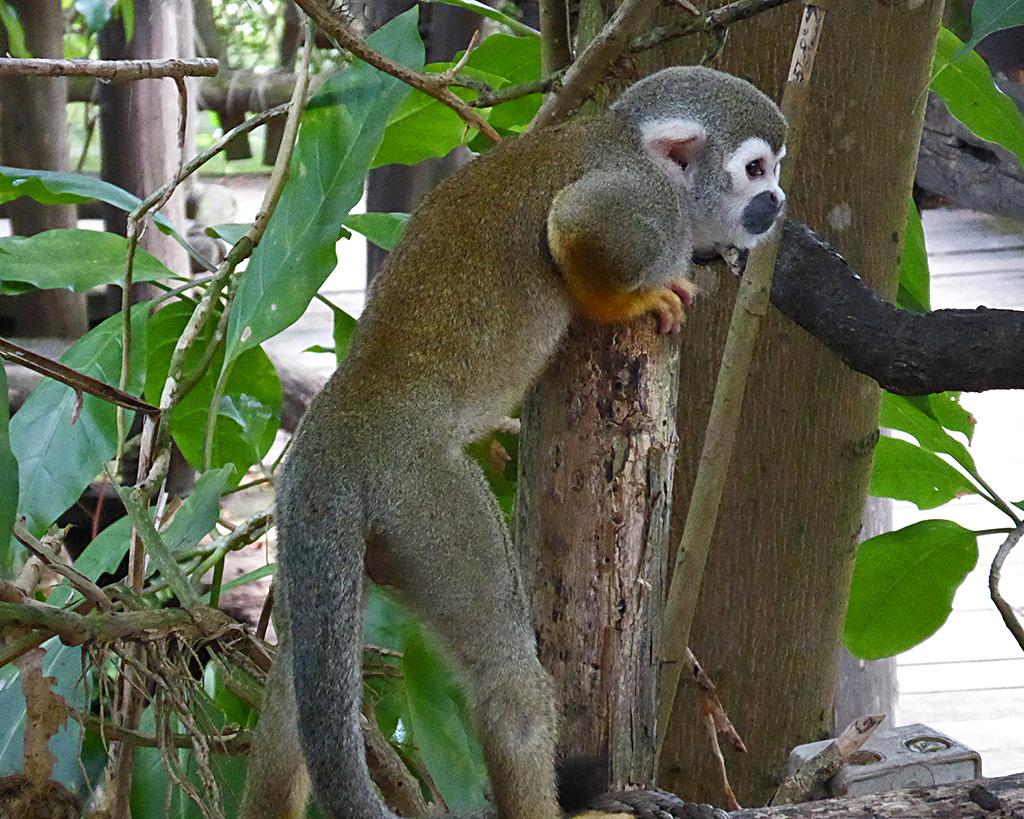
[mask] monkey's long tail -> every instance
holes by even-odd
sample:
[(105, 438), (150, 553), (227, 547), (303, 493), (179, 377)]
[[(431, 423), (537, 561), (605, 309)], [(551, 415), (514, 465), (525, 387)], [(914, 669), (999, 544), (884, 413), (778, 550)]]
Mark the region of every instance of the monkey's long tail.
[(362, 680), (363, 608), (362, 604), (364, 541), (352, 492), (338, 491), (339, 487), (312, 486), (312, 479), (285, 483), (278, 496), (278, 522), (285, 593), (289, 620), (300, 740), (317, 802), (329, 819), (394, 819), (373, 786), (366, 763), (360, 719)]

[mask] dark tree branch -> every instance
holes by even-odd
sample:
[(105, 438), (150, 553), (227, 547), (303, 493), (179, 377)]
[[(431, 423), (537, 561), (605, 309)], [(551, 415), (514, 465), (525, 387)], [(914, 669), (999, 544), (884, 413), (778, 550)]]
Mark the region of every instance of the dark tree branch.
[(1024, 344), (1024, 312), (981, 307), (971, 310), (952, 309), (918, 313), (896, 308), (865, 285), (836, 252), (802, 224), (786, 221), (770, 299), (779, 310), (818, 339), (852, 369), (869, 376), (891, 393), (918, 395), (946, 391), (977, 391), (1024, 388), (1024, 370), (1019, 363)]

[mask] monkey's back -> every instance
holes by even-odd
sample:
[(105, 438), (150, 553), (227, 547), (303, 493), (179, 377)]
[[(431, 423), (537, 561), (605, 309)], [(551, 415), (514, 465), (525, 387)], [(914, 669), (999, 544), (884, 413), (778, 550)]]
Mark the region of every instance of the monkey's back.
[[(373, 283), (348, 358), (333, 379), (334, 403), (367, 413), (386, 404), (389, 412), (409, 400), (408, 413), (433, 414), (442, 425), (454, 425), (461, 440), (485, 432), (517, 402), (553, 352), (574, 311), (563, 280), (548, 250), (546, 223), (555, 193), (597, 167), (634, 163), (636, 175), (657, 173), (639, 149), (636, 131), (614, 118), (606, 116), (510, 139), (453, 173), (423, 200), (411, 219), (404, 236)], [(455, 407), (460, 417), (450, 417)]]

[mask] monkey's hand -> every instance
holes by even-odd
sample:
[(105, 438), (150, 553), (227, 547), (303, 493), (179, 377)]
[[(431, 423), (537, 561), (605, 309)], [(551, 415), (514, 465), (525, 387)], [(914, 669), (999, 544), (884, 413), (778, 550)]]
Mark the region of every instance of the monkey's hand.
[(603, 794), (591, 801), (586, 810), (572, 819), (611, 819), (610, 814), (628, 819), (727, 819), (728, 814), (724, 811), (705, 804), (686, 802), (674, 794), (657, 789), (652, 788)]
[(684, 307), (692, 305), (698, 290), (697, 286), (687, 279), (680, 277), (671, 281), (667, 286), (650, 291), (651, 304), (650, 309), (658, 319), (658, 330), (662, 333), (674, 333), (679, 331), (685, 320)]

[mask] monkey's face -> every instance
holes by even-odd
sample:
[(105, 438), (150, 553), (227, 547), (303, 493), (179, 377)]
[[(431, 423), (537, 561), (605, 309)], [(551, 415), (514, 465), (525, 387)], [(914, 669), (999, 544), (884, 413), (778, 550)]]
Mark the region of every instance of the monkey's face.
[(728, 244), (744, 249), (752, 248), (763, 239), (784, 207), (786, 197), (779, 185), (780, 164), (787, 151), (783, 145), (778, 152), (772, 150), (767, 141), (759, 137), (750, 137), (725, 156), (723, 165), (729, 186), (723, 195), (723, 227)]
[(763, 239), (784, 207), (786, 196), (779, 186), (780, 163), (785, 153), (784, 145), (776, 152), (765, 138), (749, 137), (730, 149), (723, 147), (725, 135), (716, 133), (691, 120), (669, 119), (644, 124), (642, 131), (644, 146), (648, 155), (690, 199), (694, 248), (698, 254), (714, 253), (731, 246), (743, 249), (752, 248)]

